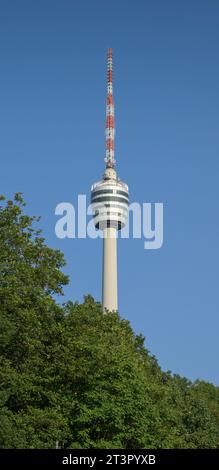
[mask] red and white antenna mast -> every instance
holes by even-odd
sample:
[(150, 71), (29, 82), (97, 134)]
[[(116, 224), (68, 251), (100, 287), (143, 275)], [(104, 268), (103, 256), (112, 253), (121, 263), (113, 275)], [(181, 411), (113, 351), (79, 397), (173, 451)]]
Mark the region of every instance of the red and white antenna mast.
[(105, 131), (106, 139), (106, 155), (105, 160), (106, 164), (106, 168), (114, 168), (116, 162), (114, 156), (114, 137), (115, 133), (114, 120), (114, 110), (113, 87), (113, 74), (112, 53), (112, 49), (109, 47), (107, 55), (107, 91), (106, 114), (106, 127)]

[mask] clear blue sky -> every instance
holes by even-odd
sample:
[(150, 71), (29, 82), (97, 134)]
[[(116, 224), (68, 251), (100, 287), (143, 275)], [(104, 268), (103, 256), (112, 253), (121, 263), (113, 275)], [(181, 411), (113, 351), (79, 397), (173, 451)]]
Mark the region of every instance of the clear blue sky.
[(119, 299), (121, 315), (129, 319), (135, 331), (146, 335), (146, 345), (157, 357), (162, 367), (193, 379), (200, 378), (219, 384), (218, 352), (219, 312), (219, 253), (218, 186), (219, 164), (219, 2), (215, 0), (137, 0), (133, 1), (123, 0), (0, 0), (0, 120), (1, 192), (10, 198), (18, 190), (24, 194), (29, 213), (42, 216), (41, 224), (47, 244), (64, 252), (68, 265), (66, 270), (70, 276), (70, 285), (65, 289), (66, 298), (82, 300), (83, 294), (90, 293), (99, 301), (101, 293), (101, 262), (102, 248), (100, 240), (60, 240), (55, 237), (54, 228), (57, 217), (53, 214), (56, 204), (63, 201), (76, 202), (78, 193), (86, 193), (89, 197), (90, 185), (101, 177), (103, 171), (106, 79), (106, 48), (113, 47), (115, 69), (114, 92), (116, 104), (116, 155), (120, 177), (129, 184), (132, 201), (164, 202), (164, 245), (161, 250), (151, 251), (143, 250), (143, 240), (119, 240)]

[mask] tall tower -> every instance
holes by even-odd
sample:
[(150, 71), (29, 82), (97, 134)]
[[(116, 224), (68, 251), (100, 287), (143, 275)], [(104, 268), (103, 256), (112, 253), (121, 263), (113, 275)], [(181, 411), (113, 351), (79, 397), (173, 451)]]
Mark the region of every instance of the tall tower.
[(106, 127), (105, 131), (106, 139), (106, 150), (105, 163), (106, 165), (102, 180), (92, 185), (91, 190), (91, 199), (95, 228), (103, 231), (103, 262), (102, 285), (102, 299), (103, 311), (114, 311), (118, 310), (117, 264), (117, 231), (124, 227), (127, 219), (129, 198), (129, 193), (128, 186), (119, 179), (115, 170), (114, 147), (114, 137), (115, 133), (114, 118), (113, 79), (112, 81), (112, 49), (110, 48), (107, 55), (107, 90), (106, 113)]

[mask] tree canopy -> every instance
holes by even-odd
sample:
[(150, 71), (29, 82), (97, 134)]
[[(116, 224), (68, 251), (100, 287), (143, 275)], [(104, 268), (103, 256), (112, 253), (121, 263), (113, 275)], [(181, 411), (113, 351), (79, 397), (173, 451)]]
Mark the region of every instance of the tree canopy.
[(27, 216), (24, 211), (24, 203), (20, 194), (16, 194), (13, 201), (2, 201), (0, 209), (0, 448), (54, 448), (57, 442), (64, 448), (213, 448), (219, 447), (219, 388), (203, 381), (191, 382), (185, 378), (161, 370), (156, 359), (145, 347), (144, 338), (134, 333), (129, 323), (116, 313), (103, 314), (101, 307), (91, 296), (86, 296), (82, 304), (69, 302), (63, 305), (58, 303), (54, 294), (62, 294), (62, 288), (69, 280), (62, 270), (65, 264), (63, 255), (60, 251), (49, 248), (35, 226), (38, 222), (38, 218)]

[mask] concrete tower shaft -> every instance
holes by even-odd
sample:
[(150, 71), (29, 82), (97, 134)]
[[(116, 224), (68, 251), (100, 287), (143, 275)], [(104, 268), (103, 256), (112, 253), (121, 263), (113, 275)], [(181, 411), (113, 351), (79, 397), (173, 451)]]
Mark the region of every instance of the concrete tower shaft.
[(107, 227), (103, 229), (103, 253), (102, 288), (102, 299), (103, 311), (114, 311), (118, 310), (118, 297), (117, 274), (117, 233), (115, 228)]

